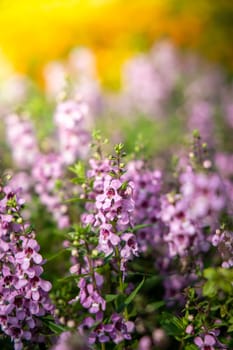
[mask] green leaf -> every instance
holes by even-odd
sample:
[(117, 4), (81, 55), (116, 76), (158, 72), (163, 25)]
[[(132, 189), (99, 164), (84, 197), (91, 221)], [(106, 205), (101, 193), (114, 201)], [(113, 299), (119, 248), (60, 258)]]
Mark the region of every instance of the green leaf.
[(125, 190), (126, 190), (128, 185), (128, 181), (124, 181), (121, 186), (120, 189), (124, 191)]
[(53, 260), (64, 253), (64, 252), (68, 251), (65, 249), (63, 249), (54, 254), (47, 257), (45, 257), (46, 263), (47, 263)]
[(188, 344), (185, 346), (185, 350), (197, 350), (197, 346), (193, 344)]
[(107, 303), (112, 301), (116, 299), (118, 296), (119, 295), (111, 294), (107, 294), (105, 297), (105, 299)]
[(116, 300), (117, 304), (116, 302), (117, 305), (116, 310), (117, 313), (121, 313), (125, 308), (126, 304), (125, 306), (125, 295), (119, 294)]
[(104, 264), (106, 264), (110, 261), (113, 256), (114, 256), (115, 252), (114, 251), (106, 257), (104, 259)]
[(150, 227), (152, 227), (155, 225), (153, 224), (139, 224), (141, 225), (137, 225), (133, 227), (132, 231), (135, 232), (142, 229)]
[(59, 324), (56, 324), (51, 317), (43, 317), (42, 320), (45, 325), (47, 325), (47, 326), (53, 333), (58, 334), (62, 333), (63, 332), (67, 331), (67, 328)]
[(203, 273), (204, 277), (208, 280), (205, 284), (203, 288), (203, 294), (206, 296), (212, 297), (216, 295), (217, 291), (222, 290), (228, 294), (232, 295), (233, 291), (233, 273), (231, 269), (217, 268), (206, 268)]
[(59, 334), (63, 332), (67, 331), (67, 327), (66, 329), (64, 326), (57, 324), (53, 322), (48, 322), (48, 324), (47, 324), (51, 331), (52, 331), (57, 334)]
[(83, 163), (82, 162), (78, 162), (73, 166), (69, 167), (69, 170), (74, 173), (77, 177), (74, 179), (72, 181), (77, 184), (83, 184), (85, 181), (85, 168)]
[(233, 324), (228, 327), (227, 332), (233, 332)]
[(85, 177), (85, 170), (84, 165), (83, 163), (79, 161), (80, 162), (78, 162), (74, 165), (69, 167), (69, 170), (76, 174), (79, 177)]
[(221, 317), (224, 318), (228, 313), (228, 312), (227, 308), (225, 304), (223, 304), (222, 306), (221, 304), (220, 313)]
[(216, 269), (212, 268), (208, 268), (204, 270), (203, 273), (204, 277), (209, 280), (210, 279), (215, 279), (217, 276), (218, 275)]
[(162, 318), (161, 323), (168, 335), (174, 336), (178, 340), (182, 338), (184, 334), (184, 331), (185, 327), (183, 323), (182, 319), (179, 318), (166, 312), (163, 312), (162, 314)]
[(127, 297), (125, 301), (125, 305), (127, 305), (131, 303), (136, 296), (143, 285), (145, 281), (145, 276), (143, 279), (133, 292)]
[(73, 198), (68, 199), (63, 202), (65, 203), (80, 202), (89, 202), (91, 201), (84, 198), (77, 197), (73, 197)]
[(208, 280), (210, 281), (208, 281), (204, 284), (203, 291), (203, 295), (206, 296), (212, 297), (216, 295), (217, 290), (216, 288), (216, 284), (212, 282), (214, 281)]
[(146, 306), (146, 311), (149, 312), (153, 312), (157, 310), (165, 305), (165, 302), (163, 301), (158, 301), (151, 303)]
[(87, 273), (85, 274), (80, 274), (78, 275), (74, 274), (66, 276), (62, 278), (60, 278), (56, 281), (59, 283), (62, 283), (68, 280), (76, 279), (80, 279), (78, 278), (89, 276), (89, 274)]

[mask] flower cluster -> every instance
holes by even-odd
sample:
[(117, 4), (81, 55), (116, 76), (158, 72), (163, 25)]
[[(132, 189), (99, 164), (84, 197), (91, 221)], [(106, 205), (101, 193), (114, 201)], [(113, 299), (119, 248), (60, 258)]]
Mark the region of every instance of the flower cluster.
[(33, 165), (37, 157), (39, 152), (35, 134), (32, 123), (27, 119), (21, 119), (17, 114), (13, 114), (8, 116), (5, 120), (6, 124), (6, 135), (9, 146), (10, 144), (13, 159), (17, 166), (22, 169), (29, 168)]
[(54, 119), (58, 134), (59, 146), (60, 154), (62, 159), (65, 164), (70, 164), (74, 163), (77, 159), (85, 157), (87, 155), (89, 139), (89, 134), (86, 130), (85, 125), (85, 118), (87, 118), (87, 112), (88, 112), (86, 103), (70, 100), (58, 104)]
[(189, 211), (190, 219), (195, 220), (199, 220), (201, 228), (208, 225), (212, 227), (216, 225), (216, 222), (220, 212), (225, 207), (226, 201), (223, 184), (220, 177), (216, 174), (207, 174), (195, 172), (189, 167), (185, 172), (181, 174), (180, 178), (181, 186), (181, 194), (187, 204)]
[(67, 205), (63, 203), (64, 201), (64, 196), (62, 191), (56, 191), (56, 185), (59, 185), (59, 182), (64, 174), (64, 165), (60, 155), (53, 153), (47, 154), (42, 154), (38, 157), (37, 162), (34, 166), (32, 170), (32, 174), (35, 185), (35, 190), (39, 197), (41, 202), (53, 216), (55, 221), (57, 222), (59, 228), (64, 228), (69, 226), (69, 222), (68, 209)]
[(89, 179), (93, 179), (93, 185), (91, 189), (88, 193), (83, 196), (83, 198), (87, 197), (87, 201), (85, 205), (86, 212), (82, 215), (81, 220), (84, 225), (88, 225), (89, 224), (93, 225), (95, 222), (95, 214), (96, 210), (95, 203), (96, 196), (102, 193), (104, 185), (104, 181), (106, 174), (110, 172), (111, 167), (110, 165), (110, 161), (107, 159), (101, 160), (103, 159), (90, 159), (89, 162), (90, 168), (87, 172), (87, 176)]
[(125, 175), (126, 178), (134, 183), (134, 187), (133, 198), (135, 202), (134, 219), (134, 225), (146, 225), (141, 229), (137, 230), (136, 234), (139, 247), (142, 252), (145, 252), (152, 248), (156, 250), (158, 245), (161, 244), (161, 236), (162, 230), (160, 218), (160, 202), (162, 182), (162, 175), (160, 171), (146, 169), (144, 162), (137, 159), (137, 161), (131, 162), (127, 165), (127, 172)]
[(97, 250), (106, 254), (109, 255), (119, 249), (122, 258), (122, 262), (138, 254), (137, 244), (133, 234), (130, 232), (133, 224), (134, 216), (133, 183), (125, 180), (123, 169), (119, 169), (107, 159), (99, 160), (91, 159), (90, 164), (91, 168), (87, 173), (87, 177), (93, 184), (91, 189), (87, 195), (87, 200), (86, 209), (89, 212), (82, 215), (82, 221), (84, 225), (90, 225), (99, 230), (98, 245)]
[(99, 244), (98, 249), (108, 255), (108, 254), (112, 253), (114, 246), (117, 246), (120, 242), (120, 238), (115, 232), (124, 231), (127, 227), (131, 227), (132, 221), (131, 214), (134, 209), (134, 203), (132, 197), (132, 190), (133, 192), (132, 184), (125, 184), (121, 178), (114, 178), (110, 175), (106, 175), (104, 182), (103, 193), (99, 194), (96, 198), (96, 210), (95, 221), (94, 225), (100, 228)]
[(41, 341), (38, 332), (41, 325), (39, 320), (41, 316), (51, 314), (53, 307), (48, 295), (51, 288), (51, 283), (42, 279), (40, 275), (44, 272), (42, 267), (43, 259), (39, 252), (40, 248), (35, 238), (35, 233), (31, 231), (28, 224), (24, 222), (20, 214), (24, 201), (19, 195), (18, 191), (13, 191), (9, 186), (1, 187), (0, 214), (0, 257), (1, 263), (0, 286), (0, 323), (2, 331), (10, 337), (14, 343), (15, 350), (21, 350), (23, 347), (23, 341)]
[[(76, 349), (74, 345), (79, 346), (78, 349), (91, 349), (94, 344), (98, 343), (102, 344), (108, 342), (112, 342), (116, 344), (120, 343), (124, 340), (131, 340), (132, 338), (131, 334), (134, 329), (134, 325), (132, 321), (127, 321), (120, 315), (116, 313), (112, 314), (111, 318), (107, 324), (103, 322), (103, 314), (100, 310), (100, 312), (96, 313), (95, 318), (89, 316), (85, 318), (78, 328), (77, 333), (72, 336), (69, 332), (62, 333), (59, 338), (56, 346), (54, 346), (52, 350), (71, 350)], [(82, 343), (80, 343), (80, 338), (81, 340)]]
[(88, 336), (88, 340), (89, 344), (95, 344), (96, 342), (105, 343), (111, 341), (117, 344), (125, 340), (131, 340), (131, 334), (134, 328), (134, 324), (130, 321), (126, 321), (122, 316), (116, 313), (112, 314), (108, 324), (103, 324), (103, 313), (99, 312), (94, 320), (92, 317), (87, 317), (82, 323), (79, 327), (79, 331), (81, 335), (85, 335), (85, 329), (87, 328), (92, 329)]
[(88, 309), (91, 314), (95, 314), (106, 309), (106, 302), (101, 296), (99, 291), (101, 288), (103, 284), (104, 280), (102, 276), (96, 273), (95, 273), (93, 277), (90, 281), (87, 281), (87, 278), (81, 278), (79, 281), (78, 286), (80, 290), (79, 296), (78, 298), (81, 304), (84, 308)]
[(194, 255), (199, 252), (208, 250), (210, 242), (204, 239), (204, 228), (209, 226), (212, 229), (216, 228), (217, 219), (226, 204), (226, 200), (222, 188), (222, 184), (220, 178), (215, 174), (209, 175), (202, 173), (196, 173), (190, 167), (180, 175), (180, 193), (175, 195), (170, 194), (164, 198), (162, 202), (161, 217), (163, 221), (168, 227), (168, 232), (163, 239), (168, 242), (170, 255), (173, 256), (177, 254), (181, 256), (187, 255), (191, 250)]
[(126, 262), (134, 256), (138, 256), (138, 249), (135, 237), (131, 230), (134, 218), (134, 205), (133, 194), (134, 184), (131, 182), (125, 181), (124, 175), (124, 169), (119, 167), (119, 162), (117, 167), (114, 161), (113, 161), (104, 160), (98, 163), (92, 160), (91, 164), (94, 168), (87, 175), (92, 178), (96, 171), (100, 175), (94, 178), (93, 189), (89, 194), (89, 198), (95, 201), (91, 204), (93, 212), (89, 216), (85, 217), (86, 220), (99, 230), (98, 245), (97, 250), (106, 254), (107, 256), (113, 253), (116, 254), (120, 253), (121, 261), (121, 268), (124, 272)]

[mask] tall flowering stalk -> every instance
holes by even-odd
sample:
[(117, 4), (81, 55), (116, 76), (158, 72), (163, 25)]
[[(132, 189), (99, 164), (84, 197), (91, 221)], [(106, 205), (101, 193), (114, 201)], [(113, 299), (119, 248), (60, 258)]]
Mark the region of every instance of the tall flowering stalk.
[(108, 255), (118, 256), (121, 263), (121, 270), (124, 271), (124, 263), (131, 258), (138, 255), (138, 249), (134, 234), (132, 232), (134, 221), (134, 201), (133, 196), (134, 184), (130, 181), (126, 181), (124, 176), (125, 172), (124, 165), (122, 162), (122, 145), (120, 144), (115, 147), (115, 154), (110, 160), (102, 159), (95, 161), (91, 161), (92, 170), (88, 172), (88, 176), (93, 184), (93, 189), (88, 194), (88, 199), (94, 201), (86, 206), (92, 211), (89, 214), (82, 217), (83, 222), (91, 225), (98, 230), (98, 244), (96, 248), (98, 252)]
[[(79, 333), (85, 336), (85, 329), (89, 329), (88, 341), (91, 345), (96, 342), (103, 343), (112, 341), (116, 344), (131, 338), (130, 334), (134, 328), (133, 322), (129, 321), (126, 305), (123, 312), (112, 312), (112, 308), (108, 304), (108, 293), (120, 293), (121, 297), (125, 295), (127, 287), (126, 279), (128, 272), (127, 262), (139, 254), (136, 238), (133, 232), (133, 213), (134, 209), (133, 190), (133, 183), (126, 181), (124, 177), (125, 170), (122, 162), (123, 150), (123, 145), (119, 144), (115, 148), (115, 154), (108, 159), (102, 157), (102, 152), (98, 153), (98, 158), (90, 161), (90, 169), (87, 173), (87, 178), (83, 187), (85, 191), (81, 197), (86, 202), (85, 207), (86, 212), (81, 217), (82, 225), (72, 235), (72, 256), (73, 265), (70, 271), (76, 276), (82, 275), (78, 280), (79, 293), (70, 303), (79, 302), (82, 307), (87, 310), (91, 316), (83, 319), (79, 327)], [(100, 271), (108, 271), (108, 278)]]
[(24, 202), (20, 195), (19, 191), (13, 191), (9, 186), (1, 184), (0, 193), (1, 197), (0, 202), (0, 263), (1, 267), (0, 280), (0, 323), (2, 331), (11, 338), (14, 343), (14, 349), (19, 350), (23, 349), (23, 341), (29, 341), (30, 343), (43, 341), (41, 317), (52, 313), (54, 308), (49, 298), (48, 293), (52, 287), (50, 282), (45, 280), (40, 276), (43, 272), (43, 266), (44, 261), (39, 251), (40, 247), (36, 239), (36, 235), (31, 229), (29, 225), (22, 217), (21, 212)]

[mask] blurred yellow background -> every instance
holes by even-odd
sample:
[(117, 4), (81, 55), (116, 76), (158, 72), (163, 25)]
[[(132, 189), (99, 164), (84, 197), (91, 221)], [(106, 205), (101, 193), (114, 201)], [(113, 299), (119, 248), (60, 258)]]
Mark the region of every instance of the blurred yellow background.
[(232, 38), (233, 32), (232, 28), (233, 22), (233, 1), (229, 0), (123, 0), (8, 0), (1, 0), (0, 5), (0, 54), (3, 60), (11, 63), (4, 67), (5, 72), (11, 69), (29, 74), (36, 79), (40, 79), (43, 66), (47, 61), (65, 57), (72, 47), (79, 46), (88, 46), (96, 52), (99, 71), (105, 82), (110, 84), (117, 78), (122, 61), (138, 50), (145, 50), (151, 46), (155, 40), (166, 37), (171, 38), (176, 45), (186, 48), (187, 47), (201, 52), (210, 59), (222, 63), (229, 68), (233, 69), (233, 51)]

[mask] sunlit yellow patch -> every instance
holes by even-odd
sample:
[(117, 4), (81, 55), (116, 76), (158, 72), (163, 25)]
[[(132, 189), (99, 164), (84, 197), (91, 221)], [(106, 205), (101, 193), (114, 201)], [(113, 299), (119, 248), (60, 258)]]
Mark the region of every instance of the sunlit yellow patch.
[[(0, 4), (0, 47), (6, 58), (12, 62), (16, 70), (29, 73), (35, 77), (40, 77), (42, 68), (49, 60), (65, 57), (69, 50), (75, 46), (88, 46), (96, 52), (99, 70), (105, 81), (112, 84), (119, 73), (120, 66), (123, 60), (139, 49), (145, 49), (151, 46), (155, 39), (169, 36), (177, 45), (197, 47), (210, 28), (206, 25), (213, 12), (212, 0), (196, 0), (194, 3), (174, 0), (2, 0)], [(216, 44), (220, 51), (222, 47), (220, 40)], [(229, 57), (229, 47), (227, 52)]]

